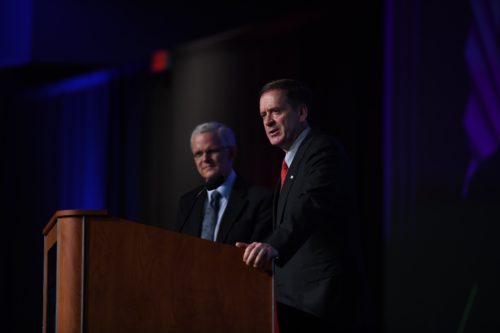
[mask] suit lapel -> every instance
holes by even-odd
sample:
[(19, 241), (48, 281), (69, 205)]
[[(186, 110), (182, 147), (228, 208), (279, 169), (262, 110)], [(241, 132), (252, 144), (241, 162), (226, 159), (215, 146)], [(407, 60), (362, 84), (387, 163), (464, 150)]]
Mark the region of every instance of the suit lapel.
[(228, 203), (224, 212), (219, 229), (216, 240), (218, 242), (224, 242), (233, 226), (235, 224), (244, 208), (248, 204), (247, 199), (247, 190), (245, 186), (244, 187), (239, 177), (236, 179), (230, 194)]
[(300, 166), (303, 158), (305, 154), (313, 136), (312, 130), (306, 137), (300, 146), (293, 160), (291, 165), (288, 170), (284, 184), (280, 192), (278, 187), (278, 194), (279, 198), (277, 202), (276, 211), (276, 223), (275, 227), (281, 223), (283, 217), (283, 213), (285, 209), (287, 202), (287, 198), (297, 179), (301, 170)]
[(208, 193), (204, 191), (197, 200), (195, 196), (192, 200), (196, 200), (195, 204), (193, 207), (191, 212), (186, 213), (189, 214), (188, 219), (180, 232), (194, 236), (199, 237), (201, 233), (201, 228), (203, 217), (204, 204)]

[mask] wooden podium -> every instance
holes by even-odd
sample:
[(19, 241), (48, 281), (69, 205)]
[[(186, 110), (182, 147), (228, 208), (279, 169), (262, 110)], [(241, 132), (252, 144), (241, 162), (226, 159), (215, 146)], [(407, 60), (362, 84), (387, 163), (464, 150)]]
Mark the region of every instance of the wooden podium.
[(242, 250), (232, 246), (208, 241), (121, 219), (108, 217), (106, 211), (89, 211), (67, 210), (57, 212), (44, 229), (44, 288), (43, 333), (66, 332), (139, 332), (143, 333), (162, 332), (264, 332), (273, 332), (273, 311), (272, 276), (244, 265), (242, 261)]

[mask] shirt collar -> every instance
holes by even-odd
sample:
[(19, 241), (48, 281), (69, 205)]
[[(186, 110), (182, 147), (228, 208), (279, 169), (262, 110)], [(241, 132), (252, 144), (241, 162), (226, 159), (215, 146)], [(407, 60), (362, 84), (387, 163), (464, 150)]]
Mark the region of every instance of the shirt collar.
[(285, 156), (285, 162), (289, 168), (292, 163), (294, 158), (301, 144), (311, 129), (310, 127), (306, 127), (299, 135), (286, 153)]

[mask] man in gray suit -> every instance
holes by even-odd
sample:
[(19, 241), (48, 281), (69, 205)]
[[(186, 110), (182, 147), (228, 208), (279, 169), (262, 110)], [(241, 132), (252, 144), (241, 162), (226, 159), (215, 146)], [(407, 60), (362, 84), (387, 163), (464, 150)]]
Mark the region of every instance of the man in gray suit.
[[(180, 199), (176, 222), (173, 227), (175, 231), (210, 240), (234, 245), (238, 241), (244, 242), (261, 241), (267, 237), (272, 232), (272, 215), (271, 211), (272, 199), (272, 192), (264, 187), (251, 185), (245, 182), (233, 169), (233, 163), (236, 156), (236, 141), (233, 131), (223, 124), (216, 122), (208, 122), (196, 126), (191, 135), (191, 147), (195, 164), (200, 175), (204, 179), (204, 184), (199, 186), (183, 195)], [(216, 206), (212, 205), (216, 200)]]

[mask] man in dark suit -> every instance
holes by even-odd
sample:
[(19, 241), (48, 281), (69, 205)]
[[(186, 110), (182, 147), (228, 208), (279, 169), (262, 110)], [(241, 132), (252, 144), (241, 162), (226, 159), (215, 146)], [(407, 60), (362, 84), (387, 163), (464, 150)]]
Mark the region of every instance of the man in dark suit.
[(356, 332), (357, 319), (359, 270), (356, 250), (358, 245), (354, 215), (353, 186), (349, 162), (344, 151), (334, 139), (309, 128), (308, 119), (310, 93), (299, 81), (285, 79), (271, 82), (263, 87), (260, 94), (260, 113), (267, 136), (271, 144), (284, 150), (286, 154), (283, 163), (282, 178), (275, 191), (273, 214), (274, 233), (264, 242), (254, 242), (250, 244), (238, 243), (238, 247), (245, 248), (243, 259), (247, 264), (262, 269), (267, 269), (274, 258), (275, 292), (280, 333), (309, 331), (314, 332)]
[(241, 177), (237, 176), (233, 168), (233, 164), (236, 154), (236, 141), (232, 130), (223, 124), (215, 122), (199, 124), (193, 131), (191, 137), (191, 146), (195, 164), (200, 175), (206, 183), (183, 195), (180, 199), (174, 230), (186, 234), (233, 245), (238, 241), (246, 242), (261, 241), (267, 237), (272, 231), (272, 192), (264, 187), (248, 185)]

